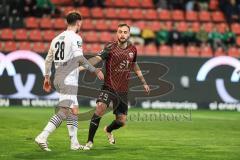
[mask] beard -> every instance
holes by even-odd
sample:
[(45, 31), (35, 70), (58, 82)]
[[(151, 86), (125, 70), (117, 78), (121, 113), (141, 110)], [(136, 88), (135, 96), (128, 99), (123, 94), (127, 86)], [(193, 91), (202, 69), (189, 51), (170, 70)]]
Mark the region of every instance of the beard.
[(128, 40), (128, 38), (118, 38), (118, 42), (122, 44), (127, 42)]

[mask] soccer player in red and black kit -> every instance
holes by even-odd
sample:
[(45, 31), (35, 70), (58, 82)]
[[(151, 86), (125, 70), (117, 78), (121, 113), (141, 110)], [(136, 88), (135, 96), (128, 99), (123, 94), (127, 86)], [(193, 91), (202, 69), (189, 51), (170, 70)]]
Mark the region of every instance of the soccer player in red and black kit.
[(113, 136), (112, 131), (124, 126), (126, 122), (128, 107), (128, 97), (127, 99), (128, 91), (128, 84), (131, 70), (135, 70), (134, 71), (143, 84), (144, 90), (149, 95), (150, 89), (146, 82), (138, 65), (136, 61), (137, 55), (137, 50), (135, 46), (129, 42), (130, 32), (130, 27), (126, 24), (119, 24), (117, 31), (117, 40), (107, 44), (104, 48), (99, 54), (99, 55), (89, 59), (89, 63), (94, 65), (105, 59), (106, 67), (106, 71), (104, 84), (97, 100), (96, 110), (94, 114), (91, 119), (87, 144), (85, 146), (85, 150), (90, 150), (93, 146), (93, 140), (100, 121), (106, 110), (109, 106), (113, 105), (113, 113), (115, 114), (116, 118), (110, 125), (105, 127), (104, 130), (108, 138), (110, 144), (115, 144), (115, 140)]

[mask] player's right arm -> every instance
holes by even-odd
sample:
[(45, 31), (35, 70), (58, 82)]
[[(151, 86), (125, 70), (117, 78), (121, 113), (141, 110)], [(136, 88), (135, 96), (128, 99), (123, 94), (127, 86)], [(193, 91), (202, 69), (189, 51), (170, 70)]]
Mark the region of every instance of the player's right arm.
[[(89, 63), (94, 66), (101, 62), (102, 60), (106, 60), (108, 58), (108, 54), (111, 47), (111, 44), (107, 44), (104, 48), (99, 54), (98, 52), (98, 55), (89, 59), (88, 60)], [(80, 66), (79, 69), (81, 71), (85, 70), (85, 67), (84, 66)]]
[(49, 92), (51, 91), (51, 84), (50, 77), (52, 64), (54, 55), (53, 54), (53, 50), (51, 46), (46, 57), (45, 62), (45, 73), (44, 78), (45, 76), (43, 86), (44, 91)]
[[(102, 59), (100, 56), (96, 56), (94, 57), (93, 57), (89, 59), (88, 60), (89, 63), (94, 66), (103, 60)], [(86, 69), (84, 66), (80, 66), (79, 69), (79, 71), (82, 71)]]
[(82, 38), (81, 40), (80, 36), (76, 36), (74, 40), (72, 42), (72, 49), (74, 56), (75, 57), (79, 57), (79, 63), (85, 68), (91, 72), (96, 74), (99, 79), (102, 80), (104, 79), (104, 76), (101, 70), (97, 68), (96, 68), (90, 63), (89, 62), (83, 55), (82, 44)]

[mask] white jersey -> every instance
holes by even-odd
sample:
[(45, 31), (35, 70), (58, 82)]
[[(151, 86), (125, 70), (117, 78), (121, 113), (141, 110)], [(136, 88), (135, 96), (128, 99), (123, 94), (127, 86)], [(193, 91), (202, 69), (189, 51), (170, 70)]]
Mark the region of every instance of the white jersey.
[[(82, 38), (77, 34), (73, 31), (64, 31), (53, 39), (51, 43), (50, 50), (51, 48), (54, 54), (54, 62), (66, 62), (75, 57), (84, 55), (83, 54), (82, 47)], [(55, 67), (57, 67), (56, 65)]]
[[(77, 34), (73, 31), (67, 30), (57, 36), (52, 40), (48, 54), (48, 55), (46, 58), (46, 67), (45, 71), (46, 71), (45, 75), (49, 75), (50, 74), (51, 66), (50, 68), (48, 67), (52, 65), (48, 64), (54, 62), (56, 70), (59, 66), (58, 64), (60, 64), (66, 62), (74, 58), (74, 57), (81, 56), (83, 55), (82, 44), (82, 38)], [(64, 82), (65, 82), (65, 84), (77, 85), (78, 81), (78, 78), (79, 72), (77, 68), (71, 72), (66, 78)]]

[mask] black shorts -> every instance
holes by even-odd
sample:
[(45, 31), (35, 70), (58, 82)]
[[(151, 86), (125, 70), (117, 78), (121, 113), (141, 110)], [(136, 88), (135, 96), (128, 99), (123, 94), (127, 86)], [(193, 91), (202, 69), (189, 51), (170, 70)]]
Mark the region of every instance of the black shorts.
[(99, 96), (96, 102), (101, 102), (105, 103), (108, 108), (111, 102), (113, 103), (113, 114), (118, 115), (122, 114), (127, 115), (128, 109), (128, 96), (127, 92), (118, 93), (113, 90), (110, 88), (106, 86), (103, 86), (101, 91), (100, 92)]

